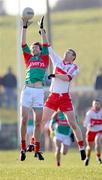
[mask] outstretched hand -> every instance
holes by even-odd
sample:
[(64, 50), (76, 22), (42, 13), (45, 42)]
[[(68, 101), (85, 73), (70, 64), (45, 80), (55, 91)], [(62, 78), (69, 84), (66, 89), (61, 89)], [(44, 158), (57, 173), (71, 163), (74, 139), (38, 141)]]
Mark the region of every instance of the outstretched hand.
[(44, 28), (44, 17), (43, 15), (38, 23), (41, 30), (42, 29)]
[(39, 33), (41, 36), (41, 30), (42, 30), (46, 33), (45, 29), (44, 28), (44, 17), (43, 15), (38, 23), (38, 24), (40, 28)]
[(24, 18), (22, 18), (23, 24), (23, 28), (27, 29), (28, 27), (28, 25), (29, 27), (31, 23), (32, 25), (33, 21), (30, 21)]

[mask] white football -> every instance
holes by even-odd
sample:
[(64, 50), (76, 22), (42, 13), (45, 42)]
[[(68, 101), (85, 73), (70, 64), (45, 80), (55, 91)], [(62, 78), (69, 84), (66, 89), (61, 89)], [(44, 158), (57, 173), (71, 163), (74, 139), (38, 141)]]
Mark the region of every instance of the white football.
[(22, 17), (27, 20), (28, 20), (33, 18), (34, 14), (34, 10), (32, 8), (28, 7), (27, 7), (23, 10)]

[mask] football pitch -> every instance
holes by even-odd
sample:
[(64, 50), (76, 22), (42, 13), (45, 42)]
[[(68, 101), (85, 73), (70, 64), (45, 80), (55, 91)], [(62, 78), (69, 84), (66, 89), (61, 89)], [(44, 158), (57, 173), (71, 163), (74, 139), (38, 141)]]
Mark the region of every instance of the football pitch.
[(56, 166), (55, 158), (54, 156), (54, 152), (50, 153), (44, 153), (45, 160), (44, 161), (40, 161), (36, 158), (34, 158), (33, 153), (27, 153), (27, 157), (25, 161), (24, 162), (20, 162), (19, 159), (19, 151), (0, 151), (0, 180), (102, 180), (102, 165), (98, 164), (96, 161), (94, 151), (92, 154), (92, 158), (91, 158), (89, 166), (85, 167), (83, 161), (80, 160), (80, 156), (77, 149), (75, 150), (71, 149), (67, 155), (65, 156), (62, 155), (61, 162), (61, 166), (59, 167)]

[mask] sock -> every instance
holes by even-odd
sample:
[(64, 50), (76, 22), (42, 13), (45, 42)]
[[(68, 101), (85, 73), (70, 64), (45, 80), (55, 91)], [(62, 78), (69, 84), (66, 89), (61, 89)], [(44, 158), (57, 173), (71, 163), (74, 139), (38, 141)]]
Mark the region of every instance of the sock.
[(25, 140), (21, 140), (21, 150), (24, 150), (25, 152), (26, 148), (26, 141)]
[(83, 140), (81, 141), (76, 142), (78, 143), (78, 146), (80, 151), (83, 150), (84, 150), (84, 144)]
[(35, 152), (35, 153), (40, 151), (40, 142), (35, 142), (34, 146), (35, 144), (35, 150), (34, 148)]
[(60, 166), (60, 162), (57, 162), (57, 166)]
[(34, 137), (32, 136), (30, 143), (32, 145), (34, 145), (35, 141)]
[(99, 159), (101, 155), (99, 154), (101, 153), (96, 153), (96, 157)]

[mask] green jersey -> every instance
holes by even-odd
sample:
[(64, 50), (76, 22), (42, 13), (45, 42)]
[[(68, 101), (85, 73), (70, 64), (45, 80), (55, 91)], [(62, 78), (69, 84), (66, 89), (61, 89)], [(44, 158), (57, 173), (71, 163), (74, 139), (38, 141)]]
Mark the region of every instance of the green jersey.
[(38, 82), (39, 81), (43, 82), (43, 77), (44, 79), (45, 72), (48, 66), (49, 62), (48, 46), (47, 44), (43, 44), (42, 47), (42, 51), (40, 55), (39, 56), (37, 55), (32, 56), (34, 55), (32, 55), (30, 50), (27, 44), (26, 44), (22, 46), (23, 53), (25, 65), (26, 65), (26, 77), (25, 84), (29, 84)]
[(27, 125), (29, 126), (33, 126), (34, 125), (33, 116), (33, 112), (31, 110), (29, 113)]
[(71, 128), (69, 127), (67, 119), (64, 114), (63, 112), (58, 112), (52, 117), (50, 126), (53, 127), (54, 124), (55, 126), (54, 130), (55, 128), (55, 134), (57, 132), (64, 135), (70, 135), (72, 132)]

